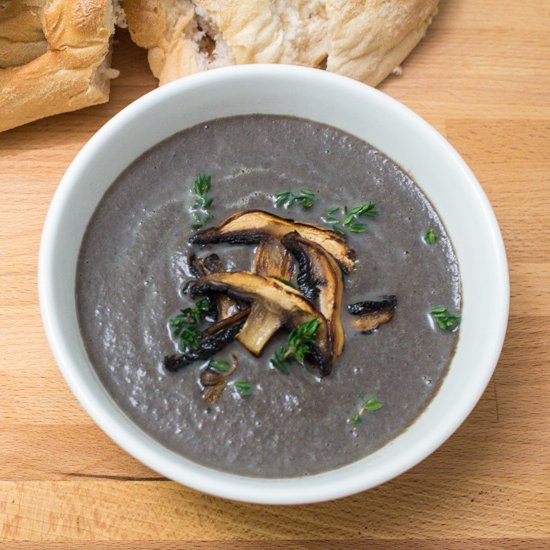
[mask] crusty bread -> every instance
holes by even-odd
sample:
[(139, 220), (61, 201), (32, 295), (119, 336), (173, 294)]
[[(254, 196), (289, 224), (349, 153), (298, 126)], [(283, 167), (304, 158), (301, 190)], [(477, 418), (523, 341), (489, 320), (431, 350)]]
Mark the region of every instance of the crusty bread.
[(14, 45), (0, 70), (0, 131), (8, 129), (46, 116), (74, 110), (108, 101), (110, 80), (118, 75), (118, 71), (110, 68), (110, 40), (114, 30), (113, 6), (110, 0), (15, 0), (16, 7), (8, 0), (7, 9), (3, 14), (8, 22), (0, 34)]
[(327, 70), (339, 73), (376, 86), (398, 66), (423, 37), (438, 7), (438, 0), (327, 0), (327, 10), (329, 22), (330, 49), (327, 65)]
[(22, 65), (43, 54), (47, 48), (47, 43), (42, 29), (41, 16), (43, 9), (43, 4), (42, 0), (37, 0), (33, 3), (29, 2), (18, 2), (0, 3), (0, 68)]
[(162, 84), (195, 72), (226, 65), (250, 63), (285, 63), (321, 67), (357, 79), (374, 86), (378, 84), (400, 64), (421, 39), (437, 10), (439, 0), (123, 0), (131, 36), (137, 44), (149, 50), (149, 63), (154, 74)]

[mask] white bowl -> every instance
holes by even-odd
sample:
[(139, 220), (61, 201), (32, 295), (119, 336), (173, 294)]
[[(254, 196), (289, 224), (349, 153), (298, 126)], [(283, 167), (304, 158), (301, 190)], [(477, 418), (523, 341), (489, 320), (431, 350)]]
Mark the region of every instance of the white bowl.
[[(39, 286), (41, 310), (48, 340), (61, 370), (73, 392), (97, 424), (126, 451), (158, 473), (193, 488), (215, 495), (243, 501), (271, 504), (292, 504), (317, 502), (349, 495), (378, 485), (412, 468), (442, 444), (462, 423), (480, 398), (495, 368), (503, 342), (508, 318), (509, 286), (506, 257), (500, 231), (487, 198), (467, 165), (441, 135), (405, 106), (373, 88), (324, 71), (287, 66), (257, 65), (220, 69), (184, 78), (151, 92), (124, 109), (95, 134), (71, 164), (61, 182), (50, 207), (43, 232), (39, 265)], [(233, 475), (208, 468), (175, 454), (144, 433), (121, 411), (102, 386), (87, 357), (79, 331), (75, 301), (76, 264), (81, 240), (89, 219), (108, 186), (134, 159), (162, 140), (183, 129), (220, 117), (254, 113), (292, 115), (330, 125), (368, 141), (408, 171), (440, 213), (458, 257), (463, 287), (462, 322), (459, 343), (448, 373), (436, 396), (412, 426), (380, 450), (352, 464), (322, 474), (290, 479), (261, 479)]]

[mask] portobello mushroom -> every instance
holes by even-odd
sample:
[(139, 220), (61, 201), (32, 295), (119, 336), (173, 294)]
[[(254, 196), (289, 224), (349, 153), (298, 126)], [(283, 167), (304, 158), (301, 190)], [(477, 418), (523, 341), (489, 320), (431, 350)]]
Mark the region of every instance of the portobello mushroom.
[(261, 210), (250, 210), (235, 213), (224, 220), (219, 226), (201, 230), (190, 237), (189, 242), (195, 244), (225, 243), (236, 244), (255, 244), (269, 238), (279, 240), (288, 233), (297, 231), (302, 237), (318, 244), (334, 257), (344, 271), (348, 273), (354, 270), (356, 257), (354, 251), (348, 247), (344, 238), (336, 232), (317, 225), (296, 222), (290, 219), (285, 219)]
[(253, 262), (253, 272), (260, 275), (289, 281), (292, 277), (293, 273), (293, 263), (291, 255), (279, 240), (271, 239), (261, 240), (258, 245)]
[(315, 301), (318, 309), (327, 320), (330, 341), (334, 359), (340, 356), (343, 350), (345, 338), (341, 317), (344, 284), (341, 270), (331, 255), (327, 253), (325, 249), (319, 245), (301, 237), (296, 231), (283, 236), (282, 243), (294, 256), (299, 266), (298, 287), (304, 295)]
[[(221, 261), (217, 254), (212, 254), (200, 258), (194, 255), (191, 256), (189, 263), (192, 273), (195, 277), (199, 278), (210, 273), (225, 271)], [(225, 295), (220, 294), (216, 296), (215, 303), (217, 311), (217, 319), (222, 320), (230, 317), (238, 311), (238, 304), (231, 298)]]
[(347, 309), (351, 315), (358, 316), (352, 321), (352, 325), (361, 333), (368, 333), (372, 332), (382, 325), (391, 321), (394, 315), (397, 304), (397, 299), (395, 295), (386, 296), (379, 300), (374, 300), (364, 301), (353, 304), (348, 304)]
[[(298, 291), (275, 279), (266, 277), (249, 272), (226, 272), (209, 274), (202, 278), (193, 285), (191, 291), (193, 295), (217, 292), (226, 293), (234, 298), (252, 303), (252, 309), (259, 306), (277, 318), (279, 327), (284, 326), (296, 327), (314, 318), (318, 318), (320, 323), (317, 332), (317, 341), (310, 356), (323, 375), (329, 374), (333, 358), (326, 321), (323, 315), (316, 311), (310, 302)], [(262, 333), (258, 338), (261, 346), (265, 337)]]
[[(261, 355), (264, 347), (271, 338), (282, 326), (280, 315), (269, 310), (262, 303), (258, 302), (252, 305), (250, 313), (241, 331), (236, 338), (249, 352), (257, 356)], [(292, 257), (281, 243), (270, 238), (259, 243), (253, 262), (253, 270), (256, 274), (277, 279), (288, 280), (292, 277), (293, 266)]]
[(248, 309), (237, 313), (229, 318), (216, 322), (204, 332), (204, 337), (200, 340), (198, 348), (189, 350), (181, 354), (169, 355), (164, 357), (164, 366), (168, 371), (175, 372), (192, 363), (199, 360), (206, 360), (220, 351), (226, 346), (233, 341), (235, 337), (241, 329), (249, 312)]

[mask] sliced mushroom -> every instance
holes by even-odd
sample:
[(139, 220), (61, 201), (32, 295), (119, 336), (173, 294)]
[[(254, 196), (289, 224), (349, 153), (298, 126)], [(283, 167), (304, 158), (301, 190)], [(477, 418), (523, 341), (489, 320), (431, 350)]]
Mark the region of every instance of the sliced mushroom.
[(232, 342), (241, 329), (249, 312), (247, 309), (246, 311), (241, 311), (229, 318), (219, 321), (206, 330), (204, 337), (200, 340), (198, 348), (187, 351), (181, 354), (166, 356), (164, 358), (164, 365), (167, 370), (174, 372), (186, 366), (195, 361), (208, 359)]
[(235, 244), (253, 244), (269, 238), (280, 240), (284, 235), (296, 230), (302, 237), (320, 245), (335, 258), (345, 272), (352, 272), (355, 266), (355, 252), (347, 246), (345, 239), (337, 233), (320, 226), (296, 222), (290, 219), (285, 219), (260, 210), (251, 210), (236, 213), (229, 217), (217, 227), (204, 229), (191, 236), (190, 243), (203, 244), (225, 242)]
[[(258, 302), (252, 305), (250, 314), (241, 331), (236, 338), (249, 352), (257, 356), (261, 355), (263, 349), (270, 339), (282, 326), (280, 315), (269, 310), (262, 303)], [(279, 240), (267, 239), (259, 243), (253, 262), (253, 271), (259, 275), (288, 281), (292, 277), (293, 265), (292, 257)]]
[(253, 263), (253, 272), (259, 275), (280, 279), (288, 281), (292, 278), (293, 270), (293, 261), (291, 255), (279, 240), (271, 239), (261, 240), (257, 248)]
[(282, 239), (282, 243), (295, 257), (299, 267), (298, 285), (303, 294), (315, 301), (318, 309), (327, 320), (330, 340), (334, 359), (340, 356), (343, 350), (345, 339), (344, 331), (341, 318), (344, 284), (341, 270), (333, 258), (323, 247), (300, 236), (297, 232), (286, 234)]
[(250, 309), (248, 307), (240, 311), (227, 318), (218, 320), (217, 322), (212, 324), (204, 330), (204, 335), (211, 336), (231, 326), (240, 321), (246, 321), (246, 319), (250, 313)]
[(233, 354), (232, 359), (233, 357), (232, 367), (226, 372), (220, 372), (215, 370), (208, 366), (200, 373), (200, 382), (203, 387), (202, 395), (205, 400), (212, 404), (218, 401), (227, 385), (227, 380), (232, 373), (237, 369), (238, 365), (237, 355)]
[(250, 309), (250, 313), (242, 329), (235, 337), (245, 349), (256, 356), (260, 356), (265, 346), (273, 336), (284, 324), (279, 313), (276, 313), (265, 307), (263, 303), (258, 302), (253, 304)]
[(397, 304), (397, 296), (391, 295), (375, 301), (371, 300), (348, 305), (347, 310), (351, 314), (358, 317), (352, 321), (352, 325), (361, 333), (370, 333), (377, 329), (378, 327), (391, 321), (394, 315)]
[[(212, 254), (201, 258), (192, 255), (189, 262), (192, 272), (195, 277), (199, 278), (210, 273), (220, 272), (225, 271), (221, 261), (217, 254)], [(217, 310), (217, 318), (222, 320), (230, 317), (238, 311), (238, 305), (235, 300), (225, 295), (220, 294), (216, 298), (215, 302)]]
[(192, 288), (192, 294), (200, 294), (212, 292), (224, 292), (237, 299), (241, 299), (259, 305), (278, 318), (279, 326), (287, 325), (293, 327), (298, 326), (314, 318), (318, 318), (320, 322), (317, 334), (317, 342), (311, 355), (315, 359), (315, 363), (322, 375), (329, 374), (333, 357), (326, 321), (323, 315), (316, 311), (308, 300), (298, 291), (275, 279), (265, 277), (248, 272), (225, 272), (207, 275), (195, 283)]

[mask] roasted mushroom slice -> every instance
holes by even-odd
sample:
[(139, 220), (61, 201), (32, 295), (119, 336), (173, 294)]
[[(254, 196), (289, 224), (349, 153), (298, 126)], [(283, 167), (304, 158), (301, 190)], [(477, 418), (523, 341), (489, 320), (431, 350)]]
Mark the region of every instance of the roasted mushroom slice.
[(352, 325), (361, 333), (369, 333), (374, 331), (381, 325), (389, 322), (393, 318), (397, 304), (397, 299), (395, 295), (386, 296), (379, 300), (374, 301), (370, 300), (348, 305), (347, 310), (351, 314), (358, 317), (352, 321)]
[[(224, 292), (237, 299), (241, 299), (258, 305), (278, 318), (279, 326), (287, 325), (293, 327), (298, 326), (316, 317), (320, 322), (317, 334), (317, 342), (311, 355), (323, 376), (329, 373), (333, 357), (325, 318), (313, 308), (312, 304), (298, 291), (273, 278), (269, 278), (246, 272), (232, 272), (216, 273), (205, 276), (194, 284), (191, 291), (194, 295), (215, 292)], [(264, 335), (259, 337), (255, 334), (249, 334), (250, 341), (246, 340), (241, 333), (238, 340), (248, 349), (254, 349), (259, 347), (255, 340), (259, 339), (261, 345)]]
[[(189, 263), (192, 272), (195, 277), (199, 278), (210, 273), (220, 272), (225, 271), (218, 255), (216, 254), (211, 254), (205, 257), (197, 257), (194, 255), (191, 256)], [(217, 309), (217, 319), (222, 320), (230, 317), (238, 311), (238, 305), (235, 300), (225, 295), (219, 294), (214, 301)]]
[(341, 320), (341, 314), (344, 284), (341, 270), (331, 255), (327, 253), (325, 249), (319, 245), (301, 237), (296, 231), (283, 236), (282, 244), (294, 255), (299, 266), (298, 285), (301, 292), (316, 303), (318, 309), (327, 320), (330, 340), (334, 359), (341, 355), (344, 346), (345, 338), (344, 331)]
[(280, 239), (288, 233), (296, 231), (303, 237), (321, 246), (335, 258), (345, 272), (352, 272), (355, 266), (355, 252), (347, 246), (345, 239), (337, 233), (317, 225), (296, 222), (290, 219), (285, 219), (261, 210), (249, 210), (235, 213), (222, 222), (219, 226), (202, 230), (191, 236), (190, 242), (196, 244), (204, 244), (225, 242), (235, 244), (254, 244), (266, 239)]
[(205, 336), (200, 340), (198, 348), (189, 350), (181, 354), (166, 356), (164, 358), (164, 365), (167, 370), (174, 372), (186, 366), (195, 361), (208, 359), (233, 341), (241, 329), (249, 313), (248, 309), (239, 312), (229, 318), (216, 322), (204, 332)]
[[(261, 354), (266, 344), (282, 325), (280, 315), (269, 310), (262, 303), (258, 302), (252, 305), (250, 314), (241, 331), (236, 338), (249, 352), (257, 356)], [(293, 267), (292, 256), (280, 242), (273, 239), (266, 239), (259, 243), (253, 262), (253, 270), (256, 274), (268, 277), (273, 277), (281, 281), (288, 281), (292, 277)]]
[(245, 349), (256, 356), (260, 356), (265, 346), (271, 338), (284, 324), (279, 313), (276, 313), (267, 308), (263, 303), (258, 302), (253, 304), (250, 309), (250, 313), (242, 329), (235, 337)]
[(253, 262), (253, 272), (259, 275), (270, 277), (285, 281), (290, 281), (293, 273), (293, 261), (291, 255), (279, 240), (271, 239), (261, 240), (258, 246), (256, 252)]

